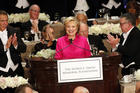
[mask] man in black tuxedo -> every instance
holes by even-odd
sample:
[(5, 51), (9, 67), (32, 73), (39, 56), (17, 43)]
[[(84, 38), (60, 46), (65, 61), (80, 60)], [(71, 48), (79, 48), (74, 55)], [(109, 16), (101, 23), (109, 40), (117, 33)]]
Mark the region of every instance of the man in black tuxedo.
[(140, 43), (139, 45), (140, 39), (140, 31), (135, 27), (136, 21), (135, 16), (132, 14), (128, 13), (124, 14), (120, 17), (120, 26), (122, 30), (123, 33), (122, 34), (120, 39), (120, 43), (118, 37), (114, 38), (113, 36), (109, 35), (108, 36), (108, 41), (111, 45), (113, 49), (114, 52), (115, 50), (121, 54), (122, 56), (122, 64), (119, 65), (122, 67), (122, 75), (125, 75), (130, 74), (132, 68), (136, 69), (136, 71), (139, 67), (140, 69)]
[(87, 37), (89, 42), (90, 46), (93, 45), (95, 46), (93, 47), (97, 47), (99, 51), (99, 53), (103, 52), (107, 52), (107, 50), (105, 46), (104, 47), (104, 43), (103, 43), (101, 38), (99, 37), (101, 36), (92, 35), (88, 35), (88, 29), (89, 31), (88, 26), (88, 25), (84, 23), (80, 23), (79, 31), (79, 35), (86, 37)]
[[(21, 64), (21, 57), (20, 53), (22, 53), (26, 51), (26, 46), (21, 39), (19, 34), (19, 30), (18, 32), (13, 28), (9, 26), (8, 25), (8, 16), (6, 12), (2, 10), (0, 10), (0, 76), (8, 77), (9, 76), (24, 76), (24, 71)], [(4, 93), (6, 92), (1, 92), (2, 90), (0, 89), (0, 93)], [(10, 93), (14, 93), (12, 92), (7, 92)], [(7, 89), (6, 91), (8, 91)]]
[(38, 19), (40, 12), (40, 7), (38, 5), (34, 4), (29, 8), (30, 20), (26, 22), (21, 25), (21, 31), (22, 29), (21, 33), (21, 37), (24, 37), (24, 33), (27, 32), (31, 33), (29, 34), (34, 34), (35, 35), (41, 32), (39, 31), (42, 31), (43, 27), (47, 24), (49, 24), (45, 21), (41, 20)]

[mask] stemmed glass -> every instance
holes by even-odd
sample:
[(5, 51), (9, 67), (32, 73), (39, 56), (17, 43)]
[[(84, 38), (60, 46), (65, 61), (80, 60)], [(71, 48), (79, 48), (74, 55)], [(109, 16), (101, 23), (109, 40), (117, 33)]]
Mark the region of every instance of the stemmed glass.
[(24, 34), (24, 39), (27, 40), (29, 39), (30, 35), (30, 34), (27, 30)]
[(91, 44), (92, 55), (95, 56), (93, 55), (98, 55), (98, 48), (93, 44)]
[(135, 72), (135, 68), (130, 68), (130, 75), (132, 75), (132, 81), (135, 85), (136, 83), (136, 79)]
[(58, 21), (60, 19), (60, 15), (57, 11), (54, 16), (55, 21)]

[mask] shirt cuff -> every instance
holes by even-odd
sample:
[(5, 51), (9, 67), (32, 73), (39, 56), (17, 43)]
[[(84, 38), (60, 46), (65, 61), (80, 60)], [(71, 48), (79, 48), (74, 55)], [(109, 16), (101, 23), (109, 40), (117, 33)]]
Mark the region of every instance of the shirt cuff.
[(17, 45), (13, 48), (17, 49), (18, 45)]
[(7, 50), (5, 45), (4, 47), (4, 52), (7, 52), (8, 48)]
[(115, 48), (112, 48), (112, 52), (115, 52), (117, 49), (119, 45), (119, 43), (118, 43)]

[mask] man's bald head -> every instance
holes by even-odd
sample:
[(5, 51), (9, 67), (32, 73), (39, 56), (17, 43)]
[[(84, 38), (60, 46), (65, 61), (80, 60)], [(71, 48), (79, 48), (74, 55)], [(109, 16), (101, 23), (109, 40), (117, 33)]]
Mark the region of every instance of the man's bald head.
[(74, 93), (89, 93), (88, 89), (82, 86), (79, 86), (75, 88), (73, 92)]

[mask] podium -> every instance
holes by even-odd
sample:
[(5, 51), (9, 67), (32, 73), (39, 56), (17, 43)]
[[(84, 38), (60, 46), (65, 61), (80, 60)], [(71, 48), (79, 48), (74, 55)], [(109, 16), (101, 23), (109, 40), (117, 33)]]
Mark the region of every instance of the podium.
[(117, 77), (118, 73), (118, 65), (121, 61), (120, 55), (119, 55), (116, 53), (112, 53), (108, 55), (105, 55), (101, 56), (103, 59), (103, 80), (90, 81), (78, 82), (62, 83), (58, 83), (57, 70), (57, 61), (55, 60), (47, 60), (39, 58), (32, 58), (28, 60), (30, 62), (31, 68), (31, 80), (33, 80), (34, 84), (33, 84), (38, 92), (41, 93), (73, 93), (74, 88), (78, 86), (83, 86), (87, 88), (88, 88), (89, 92), (92, 93), (120, 93), (120, 88), (119, 81)]

